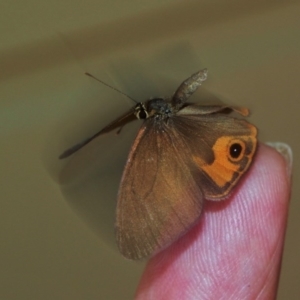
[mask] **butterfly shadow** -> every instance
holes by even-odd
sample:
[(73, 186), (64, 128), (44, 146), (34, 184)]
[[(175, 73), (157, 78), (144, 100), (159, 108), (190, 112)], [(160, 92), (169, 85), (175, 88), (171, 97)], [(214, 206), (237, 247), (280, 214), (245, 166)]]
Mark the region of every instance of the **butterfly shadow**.
[(134, 133), (139, 122), (132, 124), (126, 126), (122, 131), (122, 133), (117, 135), (113, 133), (107, 134), (96, 139), (69, 158), (59, 175), (58, 181), (62, 195), (65, 200), (76, 214), (98, 235), (103, 242), (113, 248), (117, 249), (115, 245), (114, 229), (116, 202), (119, 184), (130, 146), (134, 137)]

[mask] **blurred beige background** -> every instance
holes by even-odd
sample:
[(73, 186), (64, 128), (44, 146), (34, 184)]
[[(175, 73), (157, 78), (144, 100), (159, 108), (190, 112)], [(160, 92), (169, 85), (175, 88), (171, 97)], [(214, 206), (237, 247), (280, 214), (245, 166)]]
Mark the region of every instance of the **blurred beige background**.
[(137, 100), (144, 100), (151, 96), (172, 94), (180, 82), (198, 69), (205, 67), (209, 68), (209, 78), (204, 85), (199, 100), (216, 97), (227, 103), (251, 108), (251, 120), (260, 130), (260, 141), (280, 141), (288, 143), (294, 151), (294, 181), (279, 290), (278, 299), (300, 299), (300, 251), (299, 226), (300, 196), (298, 154), (300, 150), (299, 128), (300, 68), (300, 1), (172, 1), (81, 1), (16, 1), (1, 4), (0, 49), (1, 82), (0, 95), (1, 168), (0, 175), (1, 192), (0, 229), (1, 238), (0, 257), (0, 299), (132, 299), (144, 264), (124, 260), (116, 250), (113, 234), (114, 210), (118, 184), (127, 154), (139, 123), (127, 126), (118, 137), (113, 134), (100, 138), (70, 161), (60, 161), (56, 158), (66, 148), (94, 133), (133, 105), (130, 100), (83, 75), (87, 71), (127, 93)]

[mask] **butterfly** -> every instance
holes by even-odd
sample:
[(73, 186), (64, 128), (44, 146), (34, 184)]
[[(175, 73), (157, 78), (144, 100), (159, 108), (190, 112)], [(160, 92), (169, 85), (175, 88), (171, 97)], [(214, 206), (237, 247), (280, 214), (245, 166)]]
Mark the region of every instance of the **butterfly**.
[(65, 151), (59, 158), (65, 158), (77, 151), (96, 137), (121, 127), (137, 118), (143, 121), (130, 151), (123, 173), (118, 194), (115, 229), (117, 242), (120, 252), (127, 258), (135, 260), (143, 259), (151, 256), (166, 248), (183, 235), (198, 221), (202, 213), (204, 200), (218, 201), (227, 198), (232, 190), (249, 168), (253, 160), (257, 147), (257, 128), (242, 118), (231, 114), (246, 116), (250, 113), (248, 109), (223, 105), (202, 105), (186, 102), (189, 98), (207, 78), (207, 69), (203, 69), (183, 81), (171, 98), (155, 98), (142, 102), (137, 103), (134, 107), (90, 138)]

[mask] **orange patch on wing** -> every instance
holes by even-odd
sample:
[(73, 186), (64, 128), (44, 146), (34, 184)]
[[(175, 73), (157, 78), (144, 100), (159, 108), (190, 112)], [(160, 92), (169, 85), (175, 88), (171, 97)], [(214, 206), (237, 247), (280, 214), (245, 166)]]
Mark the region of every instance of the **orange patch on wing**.
[[(193, 157), (194, 162), (213, 180), (215, 184), (222, 188), (229, 182), (231, 182), (235, 173), (239, 171), (240, 166), (235, 160), (231, 158), (231, 162), (229, 158), (230, 152), (230, 146), (237, 142), (241, 143), (241, 141), (243, 142), (241, 146), (243, 147), (242, 153), (240, 157), (243, 158), (245, 150), (245, 142), (250, 136), (242, 136), (233, 138), (228, 136), (223, 136), (218, 139), (215, 143), (212, 149), (215, 157), (213, 164), (207, 164), (204, 160), (199, 157)], [(234, 182), (231, 183), (234, 184)]]

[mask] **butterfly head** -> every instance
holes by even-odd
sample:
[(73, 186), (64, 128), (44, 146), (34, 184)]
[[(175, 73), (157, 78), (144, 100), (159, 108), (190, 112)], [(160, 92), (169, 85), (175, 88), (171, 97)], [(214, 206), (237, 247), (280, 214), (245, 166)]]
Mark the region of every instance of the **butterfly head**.
[(169, 117), (174, 113), (174, 109), (171, 104), (170, 102), (163, 98), (156, 98), (148, 100), (144, 103), (138, 103), (135, 107), (135, 113), (134, 111), (135, 116), (139, 119), (147, 119), (153, 117), (161, 119), (164, 119)]

